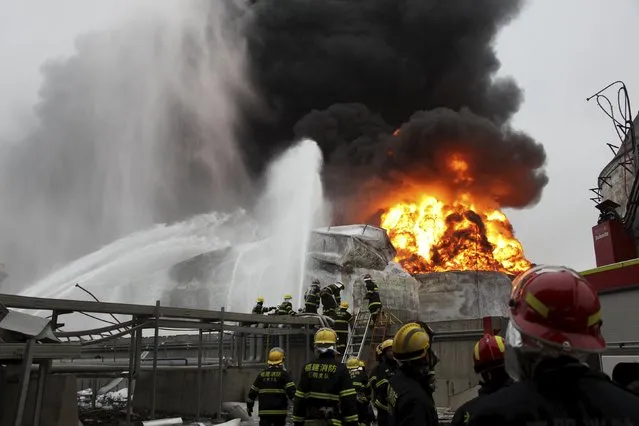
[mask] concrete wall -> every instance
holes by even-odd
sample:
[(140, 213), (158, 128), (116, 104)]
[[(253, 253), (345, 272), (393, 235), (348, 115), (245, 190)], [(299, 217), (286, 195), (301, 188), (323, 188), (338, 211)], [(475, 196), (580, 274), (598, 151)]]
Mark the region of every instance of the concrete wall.
[(474, 319), (490, 316), (499, 317), (507, 317), (507, 306), (510, 295), (512, 284), (509, 276), (503, 273), (486, 271), (457, 271), (416, 275), (415, 278), (422, 284), (419, 288), (419, 301), (420, 305), (419, 314), (420, 319), (427, 322)]
[[(75, 376), (70, 375), (48, 375), (46, 383), (42, 407), (41, 426), (74, 426), (78, 424), (78, 414)], [(0, 369), (0, 426), (13, 426), (18, 404), (19, 387), (17, 366), (12, 366)], [(27, 426), (32, 426), (36, 397), (38, 374), (34, 373), (31, 377), (22, 425)]]
[(451, 398), (455, 395), (463, 392), (477, 385), (479, 379), (473, 369), (473, 351), (477, 338), (470, 337), (466, 340), (446, 341), (438, 341), (437, 333), (454, 332), (464, 332), (481, 330), (483, 325), (481, 320), (462, 320), (458, 321), (434, 322), (428, 323), (436, 333), (434, 340), (433, 348), (438, 355), (440, 360), (436, 367), (437, 387), (434, 396), (437, 406), (446, 407), (451, 406)]
[[(197, 367), (178, 367), (174, 368), (158, 370), (157, 377), (156, 404), (156, 411), (167, 414), (195, 415), (197, 411), (198, 386)], [(230, 367), (223, 369), (221, 398), (222, 402), (245, 401), (250, 387), (259, 371), (267, 367), (264, 363), (258, 366)], [(210, 417), (217, 417), (220, 396), (219, 371), (218, 366), (204, 366), (201, 371), (201, 389), (200, 398), (201, 414)], [(307, 356), (313, 357), (312, 350), (306, 351), (306, 339), (302, 336), (292, 336), (287, 346), (284, 338), (280, 341), (272, 337), (268, 347), (281, 346), (286, 350), (286, 358), (285, 365), (297, 382), (303, 366), (307, 361)], [(152, 398), (152, 370), (146, 367), (139, 374), (134, 395), (134, 411), (139, 412), (150, 411)]]
[[(157, 371), (156, 412), (170, 415), (174, 414), (195, 416), (197, 412), (198, 389), (197, 384), (197, 368), (189, 367)], [(223, 401), (244, 401), (251, 385), (260, 368), (249, 368), (235, 369), (224, 369), (222, 378), (223, 382), (221, 397)], [(201, 369), (201, 390), (200, 395), (201, 415), (217, 418), (220, 395), (219, 389), (219, 368), (208, 366)], [(137, 381), (133, 402), (135, 413), (150, 411), (152, 396), (152, 370), (142, 370)]]

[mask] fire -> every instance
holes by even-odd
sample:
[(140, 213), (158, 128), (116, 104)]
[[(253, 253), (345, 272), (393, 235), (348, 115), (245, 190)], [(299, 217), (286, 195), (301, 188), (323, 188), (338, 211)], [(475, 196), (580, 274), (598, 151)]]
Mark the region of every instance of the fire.
[[(446, 201), (441, 197), (431, 194), (424, 194), (419, 197), (417, 202), (400, 202), (389, 209), (381, 216), (381, 226), (386, 229), (397, 252), (396, 260), (409, 272), (418, 273), (457, 270), (492, 270), (514, 274), (529, 269), (532, 265), (526, 258), (521, 244), (514, 236), (512, 225), (502, 212), (468, 193), (462, 193), (453, 201)], [(455, 154), (449, 156), (446, 165), (454, 177), (454, 184), (457, 189), (473, 181), (471, 164), (461, 155)]]
[(499, 210), (481, 208), (472, 202), (470, 197), (467, 193), (452, 203), (446, 203), (431, 195), (423, 195), (417, 203), (399, 203), (382, 215), (381, 226), (386, 229), (397, 252), (396, 260), (410, 273), (419, 273), (455, 270), (491, 270), (509, 273), (517, 273), (529, 269), (531, 264), (525, 257), (521, 243), (514, 237), (512, 227), (505, 215)]

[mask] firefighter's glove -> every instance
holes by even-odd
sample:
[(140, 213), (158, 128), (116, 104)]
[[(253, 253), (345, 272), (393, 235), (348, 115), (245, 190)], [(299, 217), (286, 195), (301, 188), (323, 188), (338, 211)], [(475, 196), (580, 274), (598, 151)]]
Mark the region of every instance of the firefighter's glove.
[(254, 401), (249, 401), (251, 400), (247, 401), (247, 412), (249, 417), (253, 417), (252, 416), (254, 405)]

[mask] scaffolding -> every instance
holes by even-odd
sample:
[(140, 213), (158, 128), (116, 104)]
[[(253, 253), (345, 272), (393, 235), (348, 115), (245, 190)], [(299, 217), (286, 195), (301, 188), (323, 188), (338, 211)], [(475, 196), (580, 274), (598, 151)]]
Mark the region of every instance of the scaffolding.
[[(52, 371), (52, 360), (79, 358), (106, 343), (128, 339), (128, 366), (113, 365), (106, 368), (93, 368), (89, 366), (63, 366), (57, 370), (91, 374), (104, 370), (123, 375), (128, 379), (126, 421), (130, 425), (133, 411), (132, 398), (141, 367), (144, 330), (153, 330), (152, 345), (149, 352), (152, 356), (152, 384), (150, 418), (155, 419), (158, 362), (161, 329), (197, 330), (198, 334), (197, 353), (197, 418), (200, 419), (201, 407), (200, 397), (203, 360), (204, 333), (217, 333), (218, 365), (219, 370), (218, 391), (221, 396), (223, 387), (223, 375), (221, 371), (225, 364), (224, 351), (225, 333), (232, 332), (230, 345), (237, 356), (238, 368), (245, 363), (263, 363), (272, 340), (277, 338), (280, 346), (288, 348), (290, 337), (294, 335), (305, 335), (305, 358), (307, 362), (311, 359), (311, 336), (316, 328), (327, 323), (321, 316), (271, 316), (226, 312), (223, 307), (218, 311), (161, 306), (158, 300), (156, 306), (39, 298), (0, 294), (0, 303), (9, 308), (47, 311), (51, 312), (50, 324), (58, 343), (43, 343), (32, 337), (24, 343), (0, 343), (0, 360), (10, 360), (21, 363), (18, 404), (14, 425), (22, 425), (33, 361), (38, 360), (39, 374), (34, 425), (39, 426), (43, 393), (47, 376)], [(79, 313), (98, 319), (92, 314), (108, 314), (117, 321), (109, 326), (84, 330), (67, 332), (60, 331), (59, 317), (72, 313)], [(128, 316), (130, 320), (120, 322), (114, 315)], [(218, 402), (218, 413), (222, 414), (222, 397)], [(258, 324), (254, 327), (240, 325), (249, 323)], [(248, 336), (253, 337), (247, 346)]]

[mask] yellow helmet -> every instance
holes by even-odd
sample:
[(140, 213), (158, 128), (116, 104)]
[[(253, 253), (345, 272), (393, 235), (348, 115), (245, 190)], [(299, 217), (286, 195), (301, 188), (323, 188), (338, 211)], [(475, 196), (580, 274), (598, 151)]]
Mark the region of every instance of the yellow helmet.
[(422, 326), (416, 323), (407, 323), (400, 328), (395, 335), (392, 345), (393, 354), (396, 360), (403, 362), (420, 359), (425, 356), (430, 346), (430, 339), (428, 334)]
[(346, 365), (348, 369), (356, 369), (360, 367), (360, 360), (354, 357), (352, 357), (348, 359)]
[(344, 309), (348, 309), (349, 307), (349, 306), (348, 302), (344, 301), (342, 303), (341, 301), (340, 307)]
[(270, 350), (268, 354), (268, 358), (267, 363), (270, 365), (278, 365), (284, 362), (285, 356), (284, 350), (282, 348), (276, 347)]
[(359, 360), (359, 366), (361, 367), (365, 367), (365, 362), (363, 360)]
[(288, 293), (284, 295), (284, 300), (292, 299), (292, 295)]
[(259, 303), (260, 302), (264, 302), (264, 297), (262, 296), (258, 296), (256, 301)]
[(321, 328), (315, 333), (314, 342), (315, 345), (336, 345), (337, 337), (336, 333), (333, 329), (329, 328)]
[(384, 350), (392, 346), (393, 344), (393, 339), (389, 339), (385, 340), (376, 347), (376, 353), (379, 357), (384, 351)]

